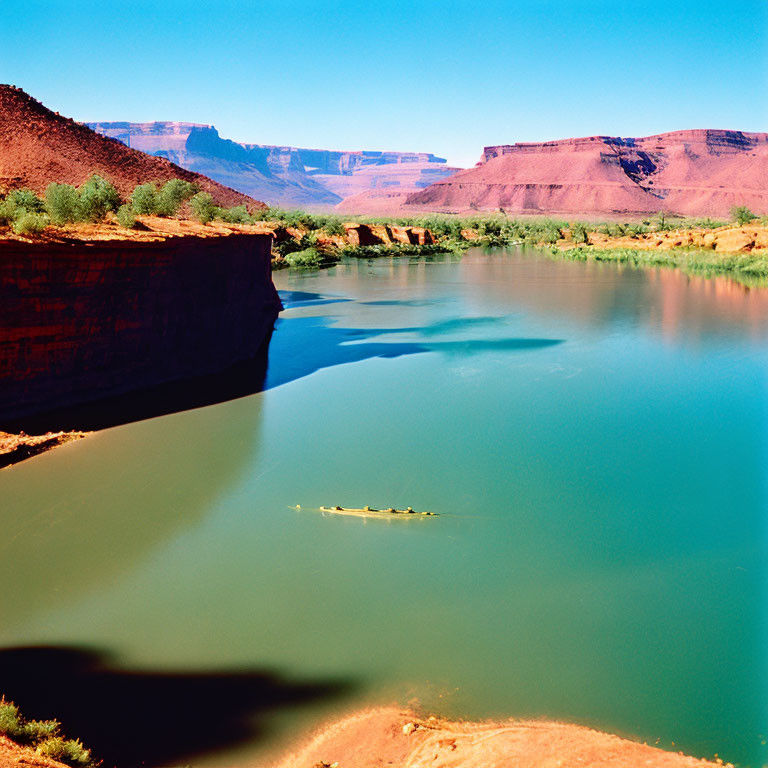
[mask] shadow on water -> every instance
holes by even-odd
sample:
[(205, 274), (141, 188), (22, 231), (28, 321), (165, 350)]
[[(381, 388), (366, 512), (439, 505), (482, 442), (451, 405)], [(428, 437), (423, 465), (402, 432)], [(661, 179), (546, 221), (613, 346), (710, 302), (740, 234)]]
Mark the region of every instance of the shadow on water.
[(211, 671), (160, 671), (123, 668), (102, 652), (72, 647), (23, 647), (0, 650), (0, 692), (15, 702), (29, 719), (59, 719), (65, 733), (81, 739), (107, 767), (118, 765), (123, 768), (179, 765), (196, 756), (264, 739), (269, 733), (268, 719), (280, 711), (350, 694), (356, 686), (347, 680), (289, 680), (269, 670), (246, 668)]
[[(473, 328), (504, 325), (506, 318), (488, 317), (453, 318), (425, 326), (374, 328), (348, 328), (329, 325), (327, 317), (309, 316), (299, 316), (279, 319), (273, 339), (265, 388), (269, 389), (306, 376), (321, 369), (376, 358), (395, 358), (407, 355), (430, 352), (470, 354), (491, 351), (528, 350), (562, 344), (561, 339), (527, 338), (469, 339), (444, 341), (431, 340), (433, 336), (469, 330)], [(292, 291), (280, 294), (286, 308), (317, 306), (322, 294)], [(419, 341), (375, 341), (379, 336), (419, 334)], [(366, 305), (403, 306), (410, 302), (366, 302)], [(328, 298), (323, 303), (330, 303), (347, 300)]]
[[(256, 357), (216, 374), (164, 384), (153, 388), (12, 421), (0, 423), (0, 431), (40, 434), (50, 431), (71, 430), (94, 431), (237, 399), (304, 377), (320, 369), (375, 358), (391, 358), (426, 352), (436, 352), (469, 354), (482, 351), (531, 349), (559, 344), (562, 340), (530, 338), (481, 339), (454, 341), (432, 341), (425, 338), (443, 334), (503, 324), (505, 318), (492, 317), (454, 318), (422, 327), (394, 328), (341, 328), (330, 325), (326, 317), (300, 316), (278, 319), (276, 335), (268, 337)], [(286, 309), (305, 308), (352, 301), (351, 299), (301, 291), (281, 291), (280, 295)], [(420, 341), (375, 342), (371, 340), (389, 334), (419, 334)], [(411, 306), (424, 302), (367, 302), (366, 305)]]

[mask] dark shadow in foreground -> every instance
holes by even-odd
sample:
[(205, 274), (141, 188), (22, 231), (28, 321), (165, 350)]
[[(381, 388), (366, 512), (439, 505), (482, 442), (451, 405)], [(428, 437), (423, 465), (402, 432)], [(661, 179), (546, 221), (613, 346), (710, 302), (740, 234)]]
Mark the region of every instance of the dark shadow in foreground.
[(0, 650), (0, 694), (14, 701), (28, 719), (58, 719), (67, 736), (79, 738), (107, 768), (118, 766), (125, 768), (179, 765), (196, 756), (264, 738), (268, 734), (267, 718), (278, 711), (350, 693), (355, 688), (348, 680), (291, 681), (269, 671), (250, 669), (215, 671), (148, 671), (122, 668), (104, 654), (90, 650), (66, 647), (26, 647)]

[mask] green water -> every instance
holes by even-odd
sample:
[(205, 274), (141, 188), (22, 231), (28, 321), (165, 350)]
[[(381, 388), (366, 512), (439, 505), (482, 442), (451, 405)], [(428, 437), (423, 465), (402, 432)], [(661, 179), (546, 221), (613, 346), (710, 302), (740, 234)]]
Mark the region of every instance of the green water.
[[(204, 761), (225, 765), (279, 743), (286, 730), (366, 702), (417, 699), (451, 716), (547, 716), (584, 723), (690, 753), (759, 766), (768, 761), (768, 648), (766, 633), (766, 513), (768, 509), (768, 292), (661, 271), (551, 261), (531, 254), (475, 251), (460, 260), (355, 262), (320, 272), (274, 275), (287, 304), (272, 342), (266, 391), (237, 401), (111, 429), (0, 473), (3, 532), (0, 542), (0, 645), (90, 646), (112, 654), (124, 667), (163, 670), (261, 667), (298, 680), (349, 680), (350, 693), (330, 701), (298, 705), (272, 715), (273, 735), (205, 756)], [(405, 522), (326, 517), (309, 509), (322, 504), (404, 506), (438, 511), (438, 518)]]

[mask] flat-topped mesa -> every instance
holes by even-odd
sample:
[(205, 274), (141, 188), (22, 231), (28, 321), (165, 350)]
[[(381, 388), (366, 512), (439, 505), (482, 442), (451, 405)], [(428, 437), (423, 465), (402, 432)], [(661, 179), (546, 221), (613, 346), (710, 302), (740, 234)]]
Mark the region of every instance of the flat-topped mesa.
[(584, 215), (588, 216), (654, 214), (661, 210), (688, 216), (727, 216), (733, 206), (746, 205), (758, 213), (768, 212), (768, 134), (726, 130), (702, 129), (674, 132), (638, 138), (599, 136), (485, 147), (481, 161), (476, 166), (439, 181), (424, 190), (408, 196), (405, 208), (442, 211), (501, 208), (510, 213)]
[(672, 145), (703, 144), (713, 153), (748, 151), (760, 145), (768, 144), (768, 133), (755, 133), (731, 130), (700, 129), (670, 132), (641, 138), (631, 138), (608, 136), (595, 136), (538, 142), (520, 142), (512, 144), (485, 146), (480, 162), (484, 163), (499, 156), (516, 153), (556, 152), (566, 148), (580, 149), (593, 147), (597, 144), (619, 147), (648, 149), (655, 148), (660, 151)]
[(21, 187), (28, 187), (38, 193), (42, 193), (50, 182), (79, 185), (95, 173), (102, 175), (125, 197), (139, 184), (151, 181), (162, 182), (177, 178), (197, 184), (199, 188), (210, 193), (219, 204), (226, 206), (244, 204), (251, 208), (263, 207), (259, 201), (197, 173), (173, 164), (166, 159), (150, 156), (97, 133), (86, 126), (52, 111), (20, 89), (13, 86), (0, 85), (0, 194)]
[[(207, 175), (234, 188), (274, 204), (296, 206), (331, 206), (349, 196), (383, 186), (407, 186), (409, 191), (422, 187), (457, 170), (447, 166), (446, 160), (429, 153), (356, 150), (345, 151), (303, 148), (289, 146), (238, 142), (222, 138), (214, 126), (194, 123), (157, 121), (148, 123), (110, 122), (87, 123), (95, 131), (146, 153), (163, 157), (181, 166)], [(423, 172), (423, 183), (414, 184), (413, 179)]]

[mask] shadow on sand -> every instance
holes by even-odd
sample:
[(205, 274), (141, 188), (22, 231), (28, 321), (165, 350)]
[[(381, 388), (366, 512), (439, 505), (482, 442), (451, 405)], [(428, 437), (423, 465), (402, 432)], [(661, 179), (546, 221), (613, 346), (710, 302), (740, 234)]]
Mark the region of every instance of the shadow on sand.
[(59, 719), (65, 733), (81, 739), (106, 768), (118, 765), (122, 768), (180, 765), (196, 756), (264, 738), (270, 732), (266, 720), (278, 711), (348, 694), (355, 688), (349, 681), (290, 681), (272, 672), (255, 669), (237, 669), (221, 671), (155, 671), (122, 668), (101, 652), (71, 647), (25, 647), (0, 650), (0, 692), (15, 702), (29, 719)]

